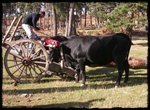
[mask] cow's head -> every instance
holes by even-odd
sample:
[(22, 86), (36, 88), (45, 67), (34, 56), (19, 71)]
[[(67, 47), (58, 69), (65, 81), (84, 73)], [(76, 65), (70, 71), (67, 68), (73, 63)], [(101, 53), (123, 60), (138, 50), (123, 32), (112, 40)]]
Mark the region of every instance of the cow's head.
[(46, 42), (48, 46), (49, 44), (49, 60), (52, 62), (60, 62), (61, 58), (61, 54), (60, 49), (61, 51), (60, 47), (60, 43), (64, 41), (69, 40), (65, 37), (61, 36), (54, 36), (52, 37), (48, 39), (47, 38), (47, 43), (45, 40), (45, 44)]
[(50, 47), (49, 50), (49, 60), (52, 62), (57, 62), (58, 63), (59, 62), (61, 57), (60, 52), (60, 47)]

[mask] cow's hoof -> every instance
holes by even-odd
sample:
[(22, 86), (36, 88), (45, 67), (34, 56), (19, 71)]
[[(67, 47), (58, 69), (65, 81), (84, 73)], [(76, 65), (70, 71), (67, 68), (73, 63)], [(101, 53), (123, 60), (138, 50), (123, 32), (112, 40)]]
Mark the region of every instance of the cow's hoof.
[(115, 85), (115, 89), (116, 89), (120, 86), (117, 85)]
[(78, 83), (80, 81), (77, 79), (75, 79), (75, 82)]
[(79, 83), (79, 81), (75, 81), (74, 83)]
[(85, 84), (81, 84), (81, 87), (86, 87), (86, 85)]

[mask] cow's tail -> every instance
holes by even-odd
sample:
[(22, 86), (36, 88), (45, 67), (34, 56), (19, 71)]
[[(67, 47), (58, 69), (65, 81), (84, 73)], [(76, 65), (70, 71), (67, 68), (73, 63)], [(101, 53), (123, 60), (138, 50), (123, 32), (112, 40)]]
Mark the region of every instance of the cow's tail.
[(125, 35), (129, 38), (130, 42), (130, 45), (134, 45), (134, 43), (132, 41), (131, 37), (127, 34)]
[(126, 50), (127, 54), (126, 52), (126, 57), (125, 57), (128, 62), (128, 60), (131, 47), (132, 44), (133, 46), (132, 42), (133, 41), (129, 42), (130, 43), (126, 44), (127, 46)]

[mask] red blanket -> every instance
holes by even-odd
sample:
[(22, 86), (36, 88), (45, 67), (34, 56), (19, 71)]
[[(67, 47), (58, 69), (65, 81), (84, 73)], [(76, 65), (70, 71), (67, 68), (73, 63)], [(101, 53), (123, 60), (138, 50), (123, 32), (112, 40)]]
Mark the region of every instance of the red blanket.
[(45, 38), (47, 39), (44, 39), (45, 45), (50, 45), (50, 47), (58, 47), (59, 46), (59, 42), (55, 40), (49, 38)]

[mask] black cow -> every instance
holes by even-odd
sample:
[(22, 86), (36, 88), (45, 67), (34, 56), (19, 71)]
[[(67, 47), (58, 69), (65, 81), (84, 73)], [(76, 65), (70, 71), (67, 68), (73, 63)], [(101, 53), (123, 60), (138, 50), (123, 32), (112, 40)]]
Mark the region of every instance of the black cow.
[[(49, 48), (49, 58), (51, 62), (57, 62), (57, 64), (60, 60), (60, 56), (61, 58), (60, 53), (60, 48), (56, 47), (57, 48)], [(62, 36), (53, 36), (49, 38), (57, 41), (60, 43), (64, 41), (66, 41), (71, 38), (75, 36), (76, 35), (73, 35), (68, 37)]]
[[(113, 61), (116, 63), (118, 71), (118, 77), (116, 81), (116, 86), (119, 86), (120, 84), (121, 79), (123, 71), (125, 70), (125, 81), (123, 82), (127, 82), (128, 80), (129, 69), (128, 58), (129, 53), (131, 45), (131, 41), (129, 37), (125, 34), (121, 33), (117, 33), (112, 35), (106, 36), (97, 37), (95, 36), (89, 36), (81, 37), (83, 36), (72, 37), (69, 39), (61, 43), (60, 49), (61, 47), (63, 51), (63, 56), (67, 65), (72, 67), (73, 68), (77, 71), (77, 81), (79, 81), (79, 74), (81, 75), (82, 79), (82, 85), (85, 85), (86, 78), (85, 73), (85, 67), (86, 65), (90, 66), (92, 65), (96, 65), (100, 66), (105, 65)], [(53, 53), (55, 57), (59, 55), (60, 57), (60, 52), (59, 54), (54, 52), (55, 53)]]

